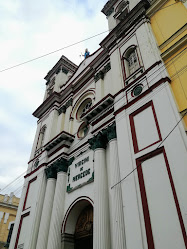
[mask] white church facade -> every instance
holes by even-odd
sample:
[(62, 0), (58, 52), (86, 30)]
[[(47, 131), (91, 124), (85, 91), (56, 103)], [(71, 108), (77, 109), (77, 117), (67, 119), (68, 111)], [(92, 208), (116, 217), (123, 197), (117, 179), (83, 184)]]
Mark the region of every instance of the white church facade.
[(140, 249), (187, 249), (187, 200), (186, 196), (187, 186), (187, 139), (170, 88), (170, 80), (152, 32), (149, 19), (146, 14), (150, 6), (149, 1), (128, 0), (109, 0), (101, 11), (107, 16), (110, 32), (100, 44), (100, 48), (94, 53), (89, 55), (78, 67), (63, 55), (46, 76), (46, 89), (44, 101), (33, 114), (38, 120), (36, 134), (32, 150), (10, 246), (10, 249)]

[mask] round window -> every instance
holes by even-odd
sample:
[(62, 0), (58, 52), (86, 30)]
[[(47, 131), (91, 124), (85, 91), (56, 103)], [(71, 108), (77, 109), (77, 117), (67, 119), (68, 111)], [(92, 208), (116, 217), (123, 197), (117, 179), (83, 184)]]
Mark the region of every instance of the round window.
[(85, 114), (92, 106), (92, 100), (93, 99), (89, 98), (85, 100), (84, 100), (80, 106), (79, 107), (76, 115), (77, 119), (78, 120), (80, 121), (81, 120), (81, 116)]
[(88, 133), (89, 129), (89, 125), (84, 122), (85, 123), (81, 124), (78, 130), (78, 133), (77, 134), (78, 138), (84, 138)]
[(143, 86), (141, 85), (137, 85), (132, 91), (132, 95), (135, 96), (137, 96), (141, 94), (143, 89)]

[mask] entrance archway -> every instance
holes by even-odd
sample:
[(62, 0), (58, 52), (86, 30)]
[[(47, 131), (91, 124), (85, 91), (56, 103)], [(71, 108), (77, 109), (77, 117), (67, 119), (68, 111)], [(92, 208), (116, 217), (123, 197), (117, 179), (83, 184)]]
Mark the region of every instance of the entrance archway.
[(80, 214), (77, 221), (75, 231), (75, 249), (93, 249), (93, 207), (90, 205), (84, 209)]
[(93, 203), (91, 199), (87, 197), (81, 197), (77, 199), (69, 206), (69, 207), (65, 215), (62, 225), (62, 249), (93, 249)]

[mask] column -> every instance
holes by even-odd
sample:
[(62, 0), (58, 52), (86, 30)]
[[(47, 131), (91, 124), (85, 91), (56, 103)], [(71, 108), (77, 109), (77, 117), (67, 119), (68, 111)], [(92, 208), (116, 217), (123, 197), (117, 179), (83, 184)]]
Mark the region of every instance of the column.
[(47, 249), (60, 249), (61, 247), (61, 229), (64, 213), (65, 194), (66, 190), (66, 182), (67, 174), (68, 164), (67, 160), (63, 159), (60, 159), (56, 164), (57, 175), (57, 179), (55, 192), (53, 206), (51, 218), (49, 233), (48, 240)]
[(105, 151), (106, 145), (106, 137), (99, 133), (98, 135), (93, 138), (89, 140), (91, 147), (95, 152), (94, 161), (94, 193), (95, 197), (94, 202), (94, 229), (93, 248), (96, 249), (110, 249), (111, 247), (110, 236), (110, 227), (109, 214), (108, 191), (107, 173), (106, 166), (106, 155)]
[(118, 151), (117, 144), (116, 131), (116, 127), (115, 122), (113, 125), (108, 127), (107, 130), (107, 136), (109, 143), (109, 165), (107, 165), (108, 173), (109, 194), (110, 198), (109, 197), (110, 213), (111, 220), (110, 224), (111, 230), (112, 249), (126, 249), (125, 234), (125, 228), (124, 221), (123, 208), (122, 195), (121, 184), (116, 185), (116, 186), (111, 189), (112, 185), (113, 186), (120, 181), (120, 173), (119, 164)]
[(36, 249), (46, 249), (47, 245), (49, 231), (49, 227), (50, 223), (54, 197), (56, 182), (56, 172), (53, 167), (50, 167), (45, 170), (47, 178), (47, 183), (45, 195), (44, 200), (42, 213), (39, 230), (38, 236)]

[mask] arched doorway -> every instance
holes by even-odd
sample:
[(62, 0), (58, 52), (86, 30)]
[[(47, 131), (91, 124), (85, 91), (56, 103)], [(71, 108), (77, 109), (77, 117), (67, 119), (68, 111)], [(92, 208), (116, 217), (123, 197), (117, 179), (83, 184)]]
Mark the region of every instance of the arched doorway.
[(61, 228), (62, 236), (62, 243), (61, 245), (62, 249), (93, 249), (93, 202), (89, 197), (83, 196), (78, 198), (69, 206), (69, 207), (65, 214), (64, 219), (62, 223), (62, 230)]
[(75, 249), (93, 249), (93, 209), (92, 205), (89, 205), (89, 206), (83, 209), (78, 218), (77, 221), (75, 229)]

